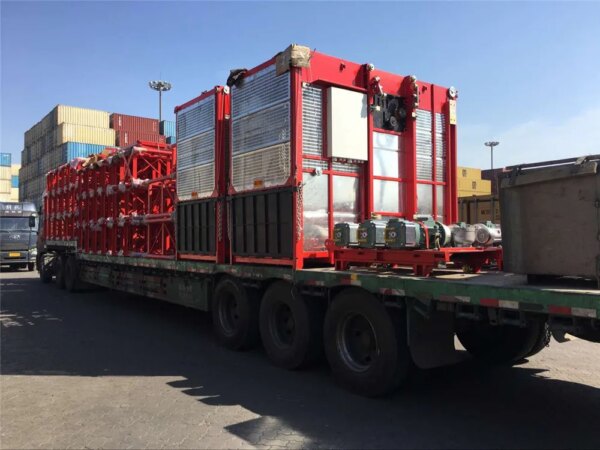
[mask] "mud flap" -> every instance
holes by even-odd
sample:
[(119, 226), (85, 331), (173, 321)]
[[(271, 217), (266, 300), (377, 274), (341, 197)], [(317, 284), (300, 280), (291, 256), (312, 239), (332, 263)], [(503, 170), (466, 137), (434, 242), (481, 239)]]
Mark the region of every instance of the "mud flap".
[(410, 351), (414, 364), (421, 369), (428, 369), (457, 363), (465, 359), (463, 355), (455, 350), (454, 339), (454, 313), (437, 311), (431, 311), (425, 316), (416, 309), (411, 307), (407, 310), (408, 332), (408, 340)]

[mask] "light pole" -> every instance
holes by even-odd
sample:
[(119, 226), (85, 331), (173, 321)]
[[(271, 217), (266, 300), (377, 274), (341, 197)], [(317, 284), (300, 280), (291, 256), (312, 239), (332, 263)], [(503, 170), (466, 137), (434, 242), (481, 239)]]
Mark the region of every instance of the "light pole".
[(488, 141), (484, 143), (485, 146), (490, 147), (491, 153), (491, 173), (492, 181), (494, 180), (494, 176), (493, 172), (494, 168), (494, 162), (493, 157), (494, 147), (499, 145), (499, 142), (497, 141)]
[(172, 87), (170, 83), (162, 80), (158, 80), (149, 82), (149, 87), (154, 90), (158, 91), (159, 95), (159, 122), (162, 121), (162, 91), (169, 91)]

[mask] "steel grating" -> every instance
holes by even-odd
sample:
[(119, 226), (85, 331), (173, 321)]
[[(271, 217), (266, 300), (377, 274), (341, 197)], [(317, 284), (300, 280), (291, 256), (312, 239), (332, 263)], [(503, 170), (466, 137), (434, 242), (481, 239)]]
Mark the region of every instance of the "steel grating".
[(214, 173), (214, 163), (187, 168), (182, 170), (178, 168), (177, 179), (177, 193), (179, 200), (189, 200), (193, 198), (204, 198), (212, 195), (215, 186)]
[(210, 96), (200, 101), (181, 110), (177, 114), (177, 120), (176, 124), (177, 132), (177, 142), (181, 141), (212, 129), (214, 131), (215, 123), (215, 100), (214, 96)]
[(282, 185), (287, 181), (290, 175), (290, 143), (285, 143), (262, 149), (240, 155), (233, 156), (232, 163), (232, 180), (233, 186), (236, 191), (240, 191), (253, 189), (257, 187), (270, 187)]
[(321, 156), (323, 151), (323, 130), (322, 126), (323, 120), (323, 105), (322, 88), (312, 86), (308, 84), (304, 84), (302, 88), (302, 105), (303, 109), (302, 114), (302, 139), (303, 153)]

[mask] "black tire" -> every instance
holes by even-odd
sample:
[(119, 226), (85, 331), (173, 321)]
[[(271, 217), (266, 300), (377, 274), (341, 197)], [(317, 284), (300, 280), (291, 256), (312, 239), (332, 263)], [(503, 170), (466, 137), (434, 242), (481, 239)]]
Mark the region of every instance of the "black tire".
[(28, 263), (27, 266), (27, 270), (30, 271), (34, 271), (35, 267), (35, 263)]
[(274, 365), (288, 369), (297, 369), (308, 366), (317, 361), (322, 355), (322, 339), (323, 309), (319, 303), (313, 299), (306, 299), (300, 294), (294, 290), (292, 284), (282, 281), (277, 281), (268, 288), (261, 301), (259, 319), (260, 334), (264, 348), (269, 358)]
[(219, 281), (215, 289), (212, 301), (212, 314), (214, 331), (222, 345), (233, 350), (246, 350), (255, 346), (259, 341), (258, 318), (258, 300), (255, 291), (245, 288), (237, 279), (227, 276)]
[(470, 354), (479, 361), (487, 364), (500, 365), (512, 365), (529, 355), (538, 341), (543, 328), (541, 321), (531, 321), (528, 327), (523, 328), (509, 325), (493, 326), (487, 322), (473, 321), (459, 318), (456, 322), (456, 334), (461, 343)]
[(530, 357), (540, 352), (549, 345), (550, 341), (550, 336), (549, 327), (548, 323), (544, 321), (540, 325), (538, 334), (535, 338), (534, 343), (532, 348), (525, 357)]
[(405, 312), (394, 308), (387, 308), (369, 293), (357, 288), (350, 288), (343, 291), (335, 297), (326, 314), (324, 326), (324, 345), (326, 356), (336, 381), (346, 388), (356, 393), (371, 397), (381, 396), (392, 392), (407, 378), (411, 360), (407, 342)]
[(79, 279), (79, 266), (75, 256), (70, 255), (66, 258), (65, 271), (65, 287), (68, 292), (75, 292), (79, 290), (81, 286)]
[(61, 289), (65, 289), (65, 272), (67, 257), (63, 255), (56, 255), (55, 268), (56, 285)]
[(42, 283), (47, 284), (52, 281), (53, 273), (51, 268), (48, 264), (46, 260), (46, 256), (42, 254), (38, 259), (38, 266), (39, 276)]

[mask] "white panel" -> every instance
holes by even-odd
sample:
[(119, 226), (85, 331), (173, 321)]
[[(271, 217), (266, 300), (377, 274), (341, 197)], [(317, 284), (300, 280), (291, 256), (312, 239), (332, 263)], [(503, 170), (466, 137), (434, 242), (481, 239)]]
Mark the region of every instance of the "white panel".
[(328, 102), (327, 107), (328, 121), (328, 156), (332, 157), (366, 161), (368, 156), (367, 111), (367, 95), (344, 89), (332, 87), (328, 90)]

